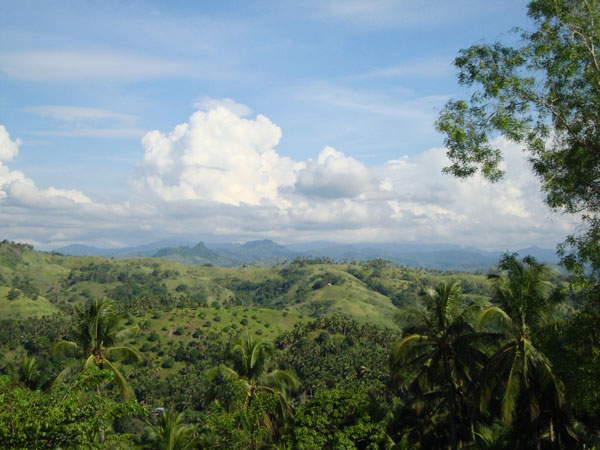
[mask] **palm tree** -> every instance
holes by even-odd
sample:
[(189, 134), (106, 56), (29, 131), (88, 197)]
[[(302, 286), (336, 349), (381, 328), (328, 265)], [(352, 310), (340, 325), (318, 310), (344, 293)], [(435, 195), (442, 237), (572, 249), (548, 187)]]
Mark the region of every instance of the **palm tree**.
[(17, 372), (17, 377), (18, 381), (32, 390), (36, 390), (41, 385), (42, 381), (42, 375), (41, 377), (39, 366), (34, 356), (29, 357), (25, 355), (22, 359), (21, 364)]
[(554, 288), (548, 280), (549, 272), (547, 268), (528, 255), (520, 262), (515, 255), (505, 254), (499, 265), (502, 274), (488, 276), (493, 283), (494, 295), (493, 300), (495, 304), (485, 309), (480, 316), (478, 329), (493, 326), (507, 338), (507, 342), (492, 355), (482, 374), (480, 408), (485, 411), (494, 393), (499, 396), (502, 420), (506, 426), (512, 425), (518, 412), (519, 418), (518, 427), (525, 427), (524, 433), (535, 440), (535, 445), (539, 447), (541, 422), (545, 420), (549, 427), (550, 440), (555, 442), (554, 425), (559, 421), (564, 424), (560, 417), (564, 405), (562, 384), (555, 376), (548, 358), (536, 346), (534, 340), (535, 332), (548, 323), (553, 307), (560, 296), (560, 291)]
[(77, 316), (73, 330), (74, 341), (61, 340), (53, 346), (52, 353), (57, 354), (62, 353), (73, 354), (78, 360), (66, 367), (57, 377), (54, 383), (60, 383), (73, 374), (94, 366), (112, 371), (115, 382), (119, 388), (122, 395), (127, 399), (132, 395), (133, 391), (121, 373), (111, 360), (114, 357), (123, 357), (135, 362), (140, 362), (142, 358), (137, 351), (129, 347), (117, 345), (123, 339), (139, 331), (139, 327), (135, 326), (121, 330), (116, 329), (120, 318), (115, 309), (113, 302), (107, 299), (100, 300), (96, 299), (89, 303), (86, 308), (79, 308), (76, 312)]
[(423, 402), (435, 403), (434, 411), (446, 408), (450, 427), (450, 445), (454, 450), (458, 447), (458, 432), (461, 416), (465, 416), (466, 404), (466, 391), (472, 383), (477, 373), (485, 365), (486, 355), (475, 346), (481, 340), (492, 338), (493, 334), (477, 333), (467, 320), (477, 306), (475, 303), (465, 307), (461, 303), (461, 287), (457, 282), (450, 284), (443, 282), (434, 289), (427, 289), (422, 293), (426, 304), (399, 312), (399, 318), (408, 322), (404, 335), (394, 346), (390, 355), (391, 381), (394, 386), (405, 385), (416, 398), (419, 412)]
[(273, 396), (277, 402), (277, 409), (264, 417), (265, 424), (274, 435), (278, 424), (293, 417), (293, 410), (291, 404), (291, 393), (298, 388), (299, 383), (296, 377), (288, 371), (282, 370), (274, 370), (265, 374), (266, 357), (271, 354), (273, 348), (270, 343), (262, 341), (256, 341), (248, 334), (245, 339), (236, 341), (230, 350), (230, 356), (234, 363), (234, 369), (224, 365), (217, 366), (209, 370), (208, 374), (209, 380), (214, 380), (218, 376), (237, 381), (242, 385), (247, 394), (245, 404), (246, 408), (262, 393), (267, 393)]
[(178, 413), (173, 410), (168, 410), (161, 415), (155, 425), (150, 425), (148, 432), (149, 443), (144, 447), (149, 449), (172, 450), (186, 450), (195, 448), (197, 442), (197, 438), (194, 427), (183, 423), (183, 413)]

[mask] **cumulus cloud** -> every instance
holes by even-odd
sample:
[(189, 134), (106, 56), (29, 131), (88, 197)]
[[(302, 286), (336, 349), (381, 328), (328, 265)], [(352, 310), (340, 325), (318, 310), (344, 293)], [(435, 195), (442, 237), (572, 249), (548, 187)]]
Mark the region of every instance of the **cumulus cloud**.
[(8, 237), (53, 245), (83, 241), (95, 245), (128, 245), (175, 237), (192, 241), (219, 235), (221, 240), (269, 238), (285, 242), (306, 240), (447, 242), (493, 249), (517, 248), (534, 244), (551, 247), (564, 238), (573, 225), (569, 218), (550, 213), (543, 203), (539, 185), (519, 147), (501, 139), (497, 143), (505, 154), (506, 176), (500, 183), (492, 184), (478, 176), (463, 181), (440, 173), (447, 162), (444, 148), (433, 148), (416, 155), (401, 157), (376, 167), (370, 167), (332, 147), (326, 147), (314, 158), (299, 162), (280, 155), (276, 149), (282, 134), (281, 129), (261, 114), (250, 118), (250, 111), (229, 100), (211, 104), (210, 100), (186, 122), (167, 131), (153, 130), (142, 138), (143, 155), (135, 170), (130, 200), (122, 203), (98, 203), (77, 190), (41, 189), (21, 172), (9, 169), (5, 164), (18, 154), (19, 140), (11, 140), (4, 127), (0, 128), (0, 218)]
[(91, 203), (90, 199), (79, 191), (58, 189), (52, 187), (44, 190), (38, 189), (33, 181), (25, 176), (21, 171), (11, 170), (3, 163), (8, 162), (18, 155), (19, 147), (22, 142), (18, 139), (13, 141), (5, 127), (0, 125), (0, 199), (5, 199), (6, 205), (25, 205), (29, 207), (42, 208), (51, 208), (55, 206), (71, 206), (72, 204)]
[(166, 135), (157, 130), (150, 132), (143, 137), (142, 142), (145, 152), (139, 167), (141, 176), (136, 184), (139, 190), (149, 190), (164, 200), (207, 200), (234, 205), (245, 204), (256, 205), (278, 199), (278, 192), (281, 187), (294, 185), (295, 179), (295, 164), (290, 158), (280, 157), (274, 149), (281, 137), (281, 129), (264, 116), (259, 115), (254, 119), (244, 119), (222, 105), (207, 112), (199, 111), (193, 114), (188, 123), (179, 125)]
[(354, 198), (366, 192), (371, 192), (378, 189), (377, 180), (367, 167), (353, 158), (349, 157), (331, 147), (327, 146), (321, 152), (315, 162), (311, 158), (306, 162), (306, 166), (298, 172), (298, 180), (295, 186), (297, 192), (303, 195), (330, 198)]
[(20, 139), (16, 139), (15, 141), (12, 141), (9, 134), (4, 126), (0, 125), (0, 165), (4, 162), (9, 162), (18, 154), (18, 150), (21, 143)]
[(203, 97), (202, 99), (194, 104), (194, 107), (200, 110), (205, 111), (209, 111), (218, 107), (223, 107), (239, 117), (246, 117), (250, 115), (253, 111), (247, 105), (236, 102), (230, 98), (218, 99), (210, 97)]

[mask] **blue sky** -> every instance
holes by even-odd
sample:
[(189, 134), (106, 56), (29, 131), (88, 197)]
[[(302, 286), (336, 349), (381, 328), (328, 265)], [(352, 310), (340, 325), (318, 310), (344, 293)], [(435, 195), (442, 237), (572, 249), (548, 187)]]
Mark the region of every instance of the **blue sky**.
[[(163, 238), (207, 236), (216, 240), (241, 240), (268, 237), (284, 243), (305, 240), (454, 242), (502, 249), (528, 244), (551, 246), (562, 239), (570, 226), (568, 219), (551, 214), (541, 203), (538, 186), (519, 157), (519, 150), (502, 141), (507, 155), (507, 180), (493, 187), (478, 179), (463, 183), (438, 174), (444, 162), (441, 136), (432, 127), (438, 111), (449, 98), (462, 95), (451, 64), (459, 49), (478, 42), (513, 39), (506, 32), (515, 26), (528, 26), (525, 3), (516, 1), (305, 1), (235, 2), (0, 1), (0, 12), (5, 21), (0, 31), (0, 125), (4, 127), (4, 151), (0, 148), (0, 214), (8, 238), (28, 241), (45, 248), (78, 241), (106, 247), (140, 243)], [(492, 203), (482, 193), (497, 197)]]

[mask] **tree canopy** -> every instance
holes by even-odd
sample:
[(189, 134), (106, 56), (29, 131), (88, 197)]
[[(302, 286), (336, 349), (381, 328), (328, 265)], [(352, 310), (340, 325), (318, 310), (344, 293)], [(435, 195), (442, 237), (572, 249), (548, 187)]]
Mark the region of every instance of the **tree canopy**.
[(528, 14), (535, 26), (534, 31), (515, 30), (520, 36), (520, 45), (480, 44), (461, 50), (454, 63), (458, 70), (458, 82), (470, 89), (470, 98), (448, 101), (435, 126), (445, 135), (445, 143), (451, 163), (444, 171), (459, 177), (468, 177), (479, 171), (489, 180), (496, 181), (504, 174), (500, 167), (502, 153), (494, 137), (501, 135), (526, 147), (534, 173), (540, 178), (548, 206), (556, 210), (579, 215), (582, 226), (580, 230), (568, 237), (562, 247), (563, 253), (570, 248), (576, 251), (565, 256), (565, 263), (572, 269), (581, 272), (585, 264), (591, 264), (597, 275), (600, 270), (600, 90), (600, 11), (597, 0), (531, 0), (528, 5)]

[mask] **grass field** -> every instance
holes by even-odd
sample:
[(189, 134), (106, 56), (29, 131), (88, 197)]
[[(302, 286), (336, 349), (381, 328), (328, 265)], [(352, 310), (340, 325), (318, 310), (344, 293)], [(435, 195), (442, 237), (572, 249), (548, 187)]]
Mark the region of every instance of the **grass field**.
[(8, 299), (8, 293), (11, 288), (0, 286), (0, 315), (1, 319), (18, 318), (40, 317), (46, 315), (50, 315), (60, 311), (57, 307), (53, 305), (45, 298), (40, 296), (35, 300), (26, 297), (21, 294), (17, 299), (11, 300)]

